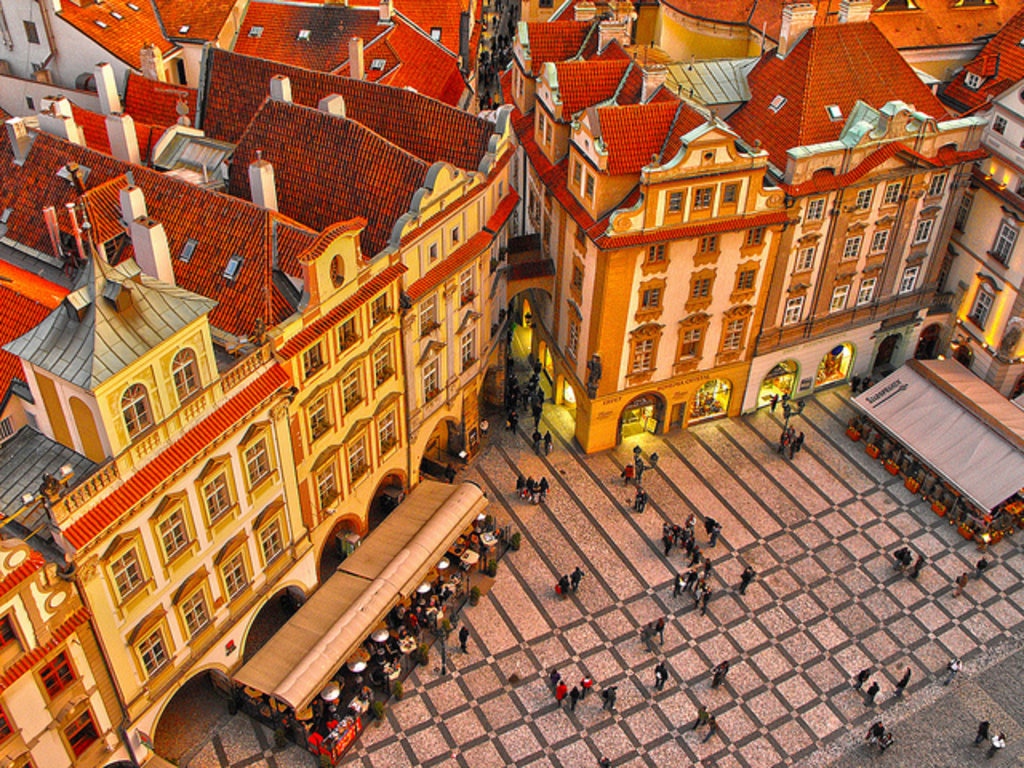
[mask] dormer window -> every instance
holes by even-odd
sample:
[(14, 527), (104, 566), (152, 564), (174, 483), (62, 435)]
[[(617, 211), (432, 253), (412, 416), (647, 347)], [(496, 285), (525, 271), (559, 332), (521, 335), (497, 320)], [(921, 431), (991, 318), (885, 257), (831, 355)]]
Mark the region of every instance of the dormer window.
[(238, 254), (231, 255), (224, 272), (224, 276), (227, 280), (234, 281), (240, 272), (243, 262), (243, 257)]
[(250, 28), (248, 33), (248, 37), (253, 38), (261, 38), (264, 30), (263, 26), (254, 26)]
[(967, 72), (964, 79), (964, 83), (966, 87), (972, 90), (977, 90), (982, 85), (983, 79), (980, 75), (972, 72)]
[(430, 31), (430, 35), (432, 39), (436, 42), (440, 42), (442, 34), (442, 28), (438, 27), (432, 27)]
[(179, 256), (179, 262), (187, 263), (191, 260), (198, 242), (197, 240), (189, 238), (186, 242)]
[(123, 417), (129, 438), (134, 438), (151, 427), (153, 422), (147, 389), (141, 384), (134, 384), (127, 389), (122, 396), (121, 407)]
[(311, 30), (307, 29), (302, 29), (298, 32), (297, 39), (299, 41), (309, 41), (311, 36)]
[(831, 122), (836, 122), (842, 120), (843, 117), (841, 108), (837, 105), (829, 105), (825, 108)]

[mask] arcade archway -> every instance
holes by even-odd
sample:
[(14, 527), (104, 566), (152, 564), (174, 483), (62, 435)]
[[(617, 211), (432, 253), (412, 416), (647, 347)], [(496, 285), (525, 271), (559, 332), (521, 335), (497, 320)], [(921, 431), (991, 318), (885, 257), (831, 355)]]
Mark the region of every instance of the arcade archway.
[(694, 397), (691, 405), (688, 424), (692, 425), (701, 422), (723, 417), (727, 415), (733, 387), (729, 381), (722, 379), (716, 379), (707, 382), (698, 389)]
[(969, 369), (973, 361), (973, 352), (968, 342), (960, 342), (953, 345), (952, 350), (952, 358)]
[(279, 590), (263, 604), (247, 630), (242, 647), (242, 662), (247, 662), (287, 621), (305, 601), (305, 595), (299, 587), (293, 585)]
[(900, 334), (890, 334), (881, 343), (878, 348), (872, 369), (872, 373), (877, 374), (886, 374), (893, 369), (893, 359), (900, 342), (902, 338)]
[(781, 398), (786, 395), (792, 397), (796, 387), (799, 366), (795, 361), (786, 360), (777, 364), (767, 373), (762, 381), (757, 402), (758, 407), (770, 404), (773, 397)]
[(625, 405), (619, 419), (618, 429), (620, 440), (644, 433), (657, 433), (664, 419), (665, 401), (661, 396), (655, 393), (648, 393), (637, 397)]
[(815, 378), (815, 388), (826, 386), (844, 381), (849, 377), (853, 359), (853, 350), (852, 345), (845, 343), (832, 348), (822, 359), (818, 367)]
[(161, 757), (176, 764), (187, 753), (205, 740), (221, 718), (228, 710), (228, 698), (232, 683), (224, 674), (215, 670), (204, 670), (194, 676), (181, 686), (166, 705), (157, 722), (153, 736), (154, 751)]
[(914, 354), (915, 359), (924, 360), (936, 359), (938, 354), (938, 350), (941, 332), (941, 326), (938, 324), (931, 324), (922, 330)]
[(404, 499), (407, 488), (407, 481), (403, 472), (392, 472), (385, 476), (378, 485), (370, 504), (368, 519), (368, 533), (376, 528)]
[(318, 562), (318, 578), (321, 585), (334, 574), (338, 567), (347, 555), (361, 542), (364, 532), (362, 520), (357, 515), (347, 515), (341, 517), (336, 521), (323, 545)]

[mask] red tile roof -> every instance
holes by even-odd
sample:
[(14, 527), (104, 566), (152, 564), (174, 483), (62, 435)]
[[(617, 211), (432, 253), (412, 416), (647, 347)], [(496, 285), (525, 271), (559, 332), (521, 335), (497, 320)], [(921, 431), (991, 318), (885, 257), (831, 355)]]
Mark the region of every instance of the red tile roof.
[(619, 88), (627, 69), (633, 66), (629, 60), (613, 59), (606, 61), (578, 61), (560, 62), (556, 64), (558, 91), (563, 107), (563, 113), (567, 121), (572, 116), (589, 107), (612, 98)]
[(639, 173), (641, 169), (651, 163), (653, 157), (660, 157), (671, 136), (680, 136), (704, 124), (707, 119), (691, 107), (680, 101), (666, 101), (641, 105), (606, 107), (597, 109), (599, 132), (608, 153), (608, 174), (615, 175)]
[[(459, 106), (467, 89), (465, 80), (459, 68), (457, 56), (446, 49), (419, 30), (396, 17), (396, 25), (387, 38), (387, 43), (398, 59), (398, 64), (380, 81), (390, 85), (402, 88), (410, 88), (421, 94), (428, 96), (451, 106)], [(372, 61), (374, 48), (367, 52), (367, 67)]]
[[(191, 40), (215, 41), (226, 24), (237, 0), (204, 0), (200, 3), (193, 0), (152, 0), (157, 10), (169, 37)], [(182, 30), (185, 25), (188, 29)]]
[(64, 531), (67, 540), (77, 549), (86, 546), (124, 515), (133, 511), (135, 507), (191, 461), (195, 460), (208, 445), (242, 423), (255, 411), (264, 406), (267, 400), (291, 381), (287, 373), (278, 363), (274, 365), (169, 445), (126, 479), (122, 484)]
[(497, 207), (485, 224), (484, 229), (492, 233), (496, 234), (505, 224), (520, 201), (520, 197), (514, 188), (510, 187), (508, 193)]
[[(45, 318), (54, 308), (21, 294), (23, 287), (20, 279), (12, 283), (0, 284), (0, 397), (6, 394), (13, 379), (25, 379), (20, 358), (2, 349), (2, 346), (28, 332)], [(31, 292), (35, 292), (41, 287), (26, 280), (24, 288)], [(66, 295), (67, 291), (55, 285), (49, 284), (55, 293)], [(3, 272), (8, 272), (11, 267), (5, 265)], [(45, 283), (31, 274), (30, 277)]]
[(586, 40), (588, 32), (596, 22), (556, 21), (541, 23), (528, 23), (527, 27), (532, 74), (538, 76), (545, 62), (563, 62), (576, 56)]
[(596, 238), (595, 243), (601, 248), (608, 249), (638, 246), (671, 240), (693, 239), (710, 234), (739, 231), (782, 224), (787, 221), (788, 215), (784, 210), (766, 213), (726, 218), (712, 219), (685, 226), (641, 232), (628, 233), (621, 235), (606, 235)]
[(25, 560), (20, 563), (17, 567), (7, 572), (0, 580), (0, 597), (4, 596), (44, 566), (46, 561), (40, 552), (34, 550), (30, 550)]
[[(166, 38), (153, 6), (148, 2), (132, 2), (138, 11), (128, 7), (129, 0), (105, 0), (102, 4), (94, 3), (80, 5), (70, 2), (62, 3), (58, 18), (71, 25), (120, 60), (136, 69), (141, 67), (140, 52), (145, 44), (154, 43), (166, 57), (177, 46)], [(122, 18), (115, 18), (114, 13)]]
[(873, 0), (875, 9), (870, 18), (893, 45), (903, 50), (968, 44), (997, 33), (1020, 6), (1018, 2), (967, 3), (959, 4), (950, 0), (913, 0), (920, 10), (911, 11), (899, 9), (899, 2), (892, 2), (893, 10), (878, 10), (886, 4), (886, 0)]
[(6, 261), (0, 260), (0, 287), (4, 287), (26, 299), (43, 306), (49, 310), (55, 309), (69, 292), (67, 288), (53, 283), (33, 273), (20, 268)]
[[(349, 59), (348, 42), (353, 37), (362, 38), (366, 47), (375, 39), (389, 31), (390, 26), (378, 24), (379, 14), (377, 7), (353, 7), (345, 5), (290, 5), (278, 3), (254, 2), (249, 5), (234, 48), (234, 52), (318, 71), (332, 71)], [(251, 34), (254, 27), (261, 27), (262, 31), (258, 37)], [(310, 33), (299, 39), (300, 30)]]
[[(891, 100), (900, 100), (935, 118), (945, 117), (946, 110), (895, 49), (871, 22), (813, 27), (806, 33), (783, 60), (771, 52), (764, 55), (747, 77), (752, 98), (729, 118), (729, 124), (748, 141), (760, 140), (776, 167), (786, 168), (787, 149), (838, 139), (845, 120), (831, 121), (825, 108), (830, 105), (837, 105), (845, 117), (859, 99), (878, 109)], [(770, 105), (785, 99), (780, 109), (773, 110)]]
[[(409, 210), (414, 193), (426, 183), (428, 164), (389, 142), (354, 120), (331, 115), (311, 108), (268, 100), (256, 115), (238, 144), (231, 167), (229, 187), (232, 194), (245, 198), (250, 196), (248, 168), (258, 150), (274, 166), (279, 211), (318, 231), (344, 220), (363, 215), (368, 221), (361, 240), (362, 250), (369, 256), (377, 255), (386, 245), (397, 219)], [(303, 142), (294, 142), (294, 136), (303, 136)]]
[[(87, 147), (103, 154), (112, 154), (106, 124), (106, 116), (101, 114), (86, 110), (72, 104), (72, 113), (76, 123), (82, 127)], [(152, 147), (162, 134), (165, 128), (140, 123), (136, 120), (135, 128), (140, 150), (140, 159), (142, 163), (148, 162), (151, 153)]]
[[(942, 92), (942, 98), (952, 104), (958, 109), (964, 111), (982, 106), (989, 100), (999, 95), (1013, 84), (1024, 77), (1024, 48), (1019, 44), (1024, 37), (1024, 9), (1020, 9), (1009, 21), (1004, 28), (990, 40), (973, 60), (947, 84)], [(965, 79), (969, 72), (985, 79), (977, 90), (966, 87)]]
[(50, 640), (42, 646), (38, 646), (22, 656), (0, 676), (0, 691), (8, 688), (24, 675), (29, 672), (40, 662), (62, 645), (77, 628), (88, 621), (90, 614), (86, 608), (82, 607), (68, 619), (55, 629), (51, 629)]
[(429, 35), (435, 28), (440, 30), (440, 38), (438, 42), (453, 54), (458, 55), (460, 46), (460, 16), (462, 11), (467, 11), (471, 8), (468, 0), (396, 0), (395, 10)]
[(206, 53), (207, 78), (203, 99), (201, 128), (213, 137), (237, 143), (247, 125), (268, 95), (270, 78), (279, 74), (290, 78), (295, 103), (316, 107), (322, 97), (338, 93), (345, 98), (347, 116), (428, 163), (442, 160), (462, 169), (476, 171), (488, 149), (488, 144), (494, 130), (493, 124), (422, 95), (403, 89), (311, 71), (210, 48)]
[(137, 124), (165, 127), (178, 123), (178, 103), (183, 102), (187, 107), (187, 116), (194, 124), (196, 115), (197, 90), (184, 85), (164, 83), (150, 80), (134, 72), (129, 72), (126, 84), (123, 102), (125, 112), (131, 115)]
[(303, 350), (324, 334), (373, 298), (407, 271), (407, 267), (400, 262), (388, 267), (363, 284), (355, 293), (329, 312), (306, 327), (286, 342), (279, 352), (282, 358), (290, 359)]

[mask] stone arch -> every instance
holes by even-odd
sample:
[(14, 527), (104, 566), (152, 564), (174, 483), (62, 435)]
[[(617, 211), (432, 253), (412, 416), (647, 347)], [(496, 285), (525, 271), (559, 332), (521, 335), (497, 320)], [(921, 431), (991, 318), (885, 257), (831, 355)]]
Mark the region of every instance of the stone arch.
[(618, 421), (616, 443), (621, 442), (625, 438), (646, 432), (656, 434), (664, 431), (666, 404), (664, 397), (658, 392), (651, 391), (638, 395), (631, 400), (622, 408)]

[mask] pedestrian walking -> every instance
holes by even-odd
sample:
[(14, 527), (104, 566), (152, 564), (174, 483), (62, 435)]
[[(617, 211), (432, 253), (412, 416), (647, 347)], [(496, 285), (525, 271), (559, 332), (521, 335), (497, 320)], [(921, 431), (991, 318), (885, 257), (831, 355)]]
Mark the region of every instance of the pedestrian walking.
[(876, 696), (880, 689), (880, 687), (877, 681), (873, 681), (866, 692), (864, 700), (864, 705), (869, 706), (873, 705)]
[(716, 717), (712, 713), (709, 717), (707, 724), (708, 730), (705, 736), (702, 740), (702, 743), (706, 742), (717, 732), (718, 726)]
[(542, 477), (539, 482), (537, 488), (537, 502), (542, 503), (546, 500), (546, 496), (550, 487), (549, 483), (546, 477)]
[(539, 455), (540, 451), (540, 447), (542, 439), (542, 435), (539, 431), (535, 429), (532, 435), (533, 448), (535, 453)]
[(588, 676), (584, 676), (581, 680), (579, 686), (581, 690), (580, 699), (585, 699), (589, 691), (593, 688), (594, 682), (592, 678)]
[(694, 566), (698, 566), (702, 558), (701, 548), (695, 543), (694, 543), (690, 561), (688, 565)]
[(692, 568), (687, 571), (684, 582), (684, 590), (691, 591), (697, 582), (698, 580), (698, 573), (696, 568)]
[(902, 696), (906, 687), (909, 683), (911, 676), (911, 669), (907, 667), (903, 675), (896, 684), (894, 693), (894, 697), (898, 698)]
[(894, 568), (897, 570), (903, 570), (910, 566), (913, 558), (913, 555), (908, 547), (902, 547), (894, 552), (893, 555), (895, 561)]
[(702, 577), (706, 580), (709, 578), (712, 567), (712, 563), (710, 558), (705, 557), (704, 560)]
[(713, 548), (717, 545), (717, 541), (719, 536), (722, 529), (721, 524), (715, 522), (710, 534), (709, 547)]
[(885, 733), (885, 729), (882, 721), (876, 721), (870, 728), (866, 735), (866, 741), (870, 744), (877, 744), (884, 735)]
[(662, 540), (664, 551), (664, 556), (668, 557), (670, 553), (673, 544), (673, 540), (671, 534), (664, 534)]
[(728, 660), (724, 660), (713, 669), (713, 677), (711, 687), (716, 688), (723, 682), (730, 668), (730, 664)]
[(965, 571), (955, 580), (956, 586), (954, 593), (954, 596), (961, 596), (969, 580), (969, 574)]
[(599, 759), (598, 768), (610, 768), (611, 764), (610, 758), (604, 756)]
[(563, 599), (567, 598), (570, 588), (571, 581), (568, 575), (563, 574), (558, 581), (559, 593)]
[(802, 448), (805, 439), (805, 435), (802, 430), (793, 441), (793, 452), (798, 453)]
[(975, 577), (980, 579), (989, 566), (989, 563), (986, 558), (982, 557), (977, 562), (975, 566)]
[(788, 430), (783, 429), (780, 436), (779, 442), (778, 453), (784, 456), (789, 445), (790, 441)]
[(569, 705), (570, 711), (575, 711), (578, 702), (581, 696), (581, 692), (577, 686), (574, 686), (569, 693), (570, 704)]
[(779, 402), (779, 396), (776, 392), (769, 398), (770, 411), (773, 415)]
[(544, 451), (545, 455), (549, 455), (551, 451), (552, 447), (553, 440), (550, 431), (546, 431), (543, 438), (544, 447)]
[(602, 706), (602, 710), (614, 710), (617, 693), (617, 686), (611, 686), (602, 690), (602, 698), (604, 702)]
[(458, 637), (460, 644), (461, 651), (465, 654), (468, 654), (468, 649), (467, 644), (470, 636), (470, 632), (466, 626), (464, 626), (460, 629)]
[(664, 662), (662, 662), (655, 666), (655, 688), (659, 691), (663, 690), (668, 678), (668, 672), (667, 667)]
[(578, 590), (579, 585), (582, 579), (585, 574), (580, 566), (577, 566), (570, 576), (571, 588), (574, 593)]
[(659, 644), (664, 645), (664, 633), (666, 624), (666, 620), (664, 616), (658, 618), (655, 624), (655, 631), (659, 637)]
[(446, 467), (444, 473), (445, 478), (448, 484), (453, 484), (456, 476), (456, 471), (453, 465), (450, 462)]
[(997, 752), (1006, 747), (1005, 734), (1001, 732), (992, 736), (990, 740), (991, 745), (986, 755), (986, 757), (990, 759), (995, 756)]
[(711, 589), (707, 584), (705, 584), (700, 596), (700, 610), (701, 616), (706, 616), (707, 608), (710, 597)]
[(739, 590), (739, 594), (744, 595), (747, 588), (756, 574), (753, 568), (747, 565), (741, 575)]
[(958, 657), (952, 659), (947, 665), (947, 676), (943, 684), (943, 685), (948, 686), (959, 672), (962, 668), (962, 660)]
[(871, 668), (863, 668), (857, 675), (853, 684), (853, 687), (857, 690), (861, 690), (865, 682), (869, 679), (871, 672)]
[(990, 723), (986, 720), (979, 722), (976, 736), (973, 744), (976, 746), (984, 741), (988, 740), (989, 736)]
[(677, 573), (674, 579), (673, 598), (678, 598), (683, 590), (685, 582), (685, 578), (681, 573)]
[(515, 432), (517, 431), (518, 423), (518, 416), (517, 411), (513, 409), (509, 414), (508, 427), (509, 430)]
[(702, 704), (698, 706), (697, 718), (690, 730), (696, 730), (707, 724), (710, 718), (710, 714), (705, 706)]
[(566, 697), (568, 693), (568, 688), (564, 681), (560, 681), (556, 687), (555, 692), (555, 696), (557, 703), (561, 706), (562, 702)]
[(919, 554), (912, 567), (909, 573), (909, 578), (916, 580), (919, 575), (924, 562), (924, 555)]

